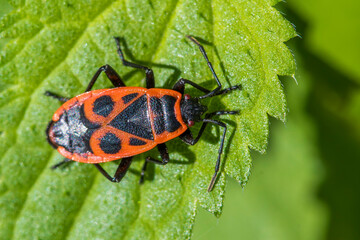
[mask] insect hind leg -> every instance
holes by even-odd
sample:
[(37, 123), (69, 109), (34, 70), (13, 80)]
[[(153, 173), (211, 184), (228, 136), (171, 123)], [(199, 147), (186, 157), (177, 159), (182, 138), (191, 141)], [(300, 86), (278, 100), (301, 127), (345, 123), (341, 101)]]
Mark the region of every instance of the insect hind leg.
[(117, 183), (120, 182), (125, 175), (128, 170), (129, 166), (130, 167), (132, 160), (133, 157), (126, 157), (128, 158), (123, 158), (118, 166), (118, 167), (114, 175), (114, 177), (112, 177), (99, 165), (101, 164), (94, 164), (94, 165), (99, 171), (102, 175), (106, 177), (109, 181)]
[(66, 158), (64, 158), (64, 160), (52, 166), (51, 167), (52, 170), (54, 170), (64, 165), (64, 164), (74, 162), (70, 159)]
[(141, 176), (139, 182), (141, 185), (144, 181), (145, 173), (146, 171), (147, 165), (149, 162), (160, 165), (166, 165), (169, 161), (169, 156), (167, 148), (165, 144), (166, 143), (162, 143), (157, 146), (161, 156), (162, 161), (153, 158), (149, 156), (145, 159), (145, 163), (144, 164), (141, 172)]
[(54, 93), (49, 91), (45, 91), (45, 96), (51, 97), (56, 99), (63, 103), (69, 100), (70, 98), (60, 96), (60, 95)]

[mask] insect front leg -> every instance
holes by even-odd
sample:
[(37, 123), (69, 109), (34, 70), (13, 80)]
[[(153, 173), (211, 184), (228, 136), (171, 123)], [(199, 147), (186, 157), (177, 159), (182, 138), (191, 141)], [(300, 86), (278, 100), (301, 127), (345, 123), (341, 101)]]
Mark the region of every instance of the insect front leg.
[[(182, 78), (178, 80), (173, 87), (173, 90), (180, 92), (182, 94), (184, 94), (185, 84), (188, 84), (203, 92), (207, 94), (211, 92), (211, 91), (199, 85), (192, 81), (185, 79)], [(234, 90), (241, 89), (241, 85), (236, 85), (219, 91), (213, 95), (212, 94), (212, 98), (214, 96), (226, 94)]]
[(122, 40), (118, 37), (114, 37), (115, 40), (117, 45), (117, 51), (120, 58), (124, 66), (126, 66), (144, 70), (146, 75), (146, 88), (154, 88), (155, 86), (153, 70), (145, 66), (144, 66), (126, 61), (125, 59), (122, 51), (120, 45), (120, 40)]
[(101, 72), (106, 72), (105, 73), (108, 78), (112, 83), (114, 86), (115, 87), (122, 87), (126, 86), (118, 74), (110, 65), (106, 64), (106, 65), (100, 67), (94, 75), (88, 85), (85, 91), (85, 92), (90, 91), (97, 80)]
[(223, 134), (220, 142), (220, 146), (218, 152), (218, 156), (215, 167), (215, 171), (210, 183), (207, 190), (208, 190), (208, 192), (212, 191), (214, 185), (216, 180), (220, 165), (221, 161), (221, 155), (223, 151), (224, 142), (227, 129), (227, 127), (225, 123), (216, 120), (208, 119), (203, 119), (203, 123), (204, 122), (212, 123), (224, 128)]
[[(206, 127), (208, 122), (204, 121), (200, 129), (196, 138), (194, 138), (190, 130), (188, 129), (178, 137), (184, 142), (190, 145), (194, 145), (198, 142), (202, 135)], [(235, 115), (239, 113), (239, 111), (217, 111), (215, 112), (209, 113), (205, 115), (205, 119), (209, 119), (217, 115)]]
[(203, 122), (197, 137), (193, 139), (193, 136), (190, 130), (188, 129), (181, 135), (179, 136), (181, 140), (190, 145), (193, 145), (197, 143), (201, 137), (208, 123), (216, 124), (217, 125), (224, 128), (224, 130), (220, 143), (219, 151), (218, 152), (218, 156), (215, 167), (215, 172), (212, 178), (208, 188), (208, 192), (212, 191), (214, 185), (216, 180), (220, 165), (221, 161), (221, 155), (223, 151), (223, 148), (227, 127), (225, 123), (216, 120), (210, 119), (214, 116), (219, 115), (234, 115), (240, 113), (237, 111), (219, 111), (207, 114), (206, 113), (205, 119), (202, 120)]
[(144, 164), (141, 172), (141, 176), (139, 182), (141, 185), (144, 181), (144, 178), (147, 166), (147, 165), (149, 162), (161, 165), (166, 165), (169, 161), (169, 157), (168, 150), (165, 144), (166, 143), (162, 143), (157, 146), (160, 153), (160, 154), (162, 161), (155, 159), (149, 156), (145, 159), (145, 163)]
[(185, 85), (186, 84), (188, 84), (203, 92), (207, 94), (211, 92), (211, 91), (197, 84), (192, 81), (185, 79), (182, 78), (178, 80), (173, 87), (173, 90), (180, 92), (182, 94), (184, 93)]
[(216, 74), (210, 61), (209, 60), (205, 50), (201, 44), (193, 37), (191, 36), (187, 36), (188, 38), (198, 46), (205, 59), (207, 62), (207, 64), (211, 71), (217, 83), (218, 87), (211, 91), (189, 80), (181, 78), (173, 87), (173, 90), (175, 90), (183, 94), (184, 92), (184, 88), (185, 84), (188, 84), (205, 93), (206, 94), (197, 98), (202, 99), (228, 93), (230, 91), (237, 89), (241, 89), (241, 85), (237, 85), (221, 90), (222, 86)]

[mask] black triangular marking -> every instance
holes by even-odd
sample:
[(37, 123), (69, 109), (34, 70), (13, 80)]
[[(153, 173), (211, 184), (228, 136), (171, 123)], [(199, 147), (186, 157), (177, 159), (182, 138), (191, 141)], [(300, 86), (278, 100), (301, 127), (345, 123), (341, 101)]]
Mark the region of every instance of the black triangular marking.
[(127, 104), (128, 103), (136, 97), (137, 97), (138, 93), (134, 93), (127, 95), (123, 97), (122, 96), (122, 100), (124, 101), (124, 104)]
[(152, 140), (154, 139), (149, 118), (147, 103), (147, 98), (145, 94), (137, 99), (120, 113), (108, 124), (120, 130), (121, 130), (139, 137), (147, 139)]
[(129, 144), (133, 146), (137, 146), (146, 145), (146, 142), (142, 140), (135, 138), (130, 138), (130, 140)]

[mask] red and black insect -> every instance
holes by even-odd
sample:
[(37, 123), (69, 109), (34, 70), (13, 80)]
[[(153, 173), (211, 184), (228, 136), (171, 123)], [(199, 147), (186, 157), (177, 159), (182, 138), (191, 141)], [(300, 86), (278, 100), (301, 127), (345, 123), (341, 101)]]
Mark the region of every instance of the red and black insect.
[[(161, 156), (161, 161), (148, 156), (143, 166), (140, 179), (142, 184), (148, 162), (163, 165), (168, 164), (169, 156), (165, 142), (178, 137), (186, 143), (192, 145), (196, 144), (202, 135), (208, 123), (218, 125), (224, 129), (221, 140), (214, 174), (207, 191), (212, 191), (219, 169), (221, 156), (223, 149), (225, 136), (227, 128), (225, 123), (211, 118), (216, 115), (235, 114), (239, 111), (219, 111), (206, 114), (204, 118), (200, 117), (208, 110), (206, 106), (202, 105), (199, 100), (227, 93), (232, 90), (240, 89), (239, 85), (222, 90), (221, 84), (211, 64), (203, 47), (195, 38), (188, 36), (191, 41), (198, 45), (218, 85), (214, 90), (210, 91), (189, 80), (181, 78), (174, 86), (172, 90), (155, 88), (153, 71), (147, 67), (126, 61), (120, 47), (120, 38), (115, 38), (117, 50), (123, 65), (144, 70), (146, 75), (146, 88), (138, 87), (127, 87), (113, 68), (108, 65), (101, 66), (91, 80), (84, 93), (70, 99), (62, 97), (50, 92), (46, 92), (47, 96), (53, 97), (64, 103), (55, 113), (48, 125), (46, 132), (48, 142), (64, 156), (65, 160), (53, 166), (55, 168), (69, 161), (74, 161), (93, 164), (107, 179), (113, 182), (120, 182), (126, 173), (131, 163), (133, 156), (147, 151), (157, 146)], [(91, 90), (101, 72), (105, 73), (115, 88), (109, 89)], [(122, 159), (113, 178), (98, 163), (113, 161), (118, 159)], [(184, 92), (185, 84), (189, 84), (205, 94), (194, 98)], [(203, 122), (197, 137), (193, 137), (188, 127), (193, 126), (195, 122)]]

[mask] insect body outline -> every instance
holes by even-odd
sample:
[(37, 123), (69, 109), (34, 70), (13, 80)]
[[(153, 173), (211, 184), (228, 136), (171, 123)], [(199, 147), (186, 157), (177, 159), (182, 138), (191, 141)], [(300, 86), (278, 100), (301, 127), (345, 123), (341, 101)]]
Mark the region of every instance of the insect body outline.
[[(115, 70), (109, 65), (104, 65), (97, 70), (87, 87), (84, 93), (70, 99), (58, 95), (48, 91), (44, 94), (62, 101), (63, 105), (55, 112), (46, 130), (47, 139), (51, 146), (56, 149), (64, 156), (65, 160), (53, 166), (53, 170), (66, 162), (75, 161), (92, 164), (109, 180), (113, 182), (120, 182), (125, 175), (131, 163), (134, 156), (157, 147), (160, 153), (161, 160), (147, 156), (141, 172), (140, 183), (144, 181), (145, 171), (149, 162), (157, 164), (164, 165), (169, 162), (169, 154), (165, 142), (177, 137), (186, 143), (192, 145), (196, 144), (202, 135), (208, 123), (214, 124), (223, 128), (214, 174), (208, 188), (209, 192), (213, 189), (219, 170), (227, 127), (225, 123), (211, 118), (218, 115), (234, 115), (239, 111), (218, 111), (205, 114), (207, 106), (201, 104), (199, 100), (225, 94), (233, 90), (241, 89), (241, 85), (236, 85), (224, 90), (202, 45), (193, 36), (186, 36), (198, 46), (206, 61), (217, 83), (217, 87), (213, 90), (209, 90), (189, 80), (182, 78), (176, 82), (172, 89), (155, 88), (154, 74), (151, 68), (126, 61), (120, 46), (120, 38), (115, 37), (118, 55), (125, 66), (144, 70), (146, 75), (146, 88), (140, 87), (127, 87)], [(99, 76), (103, 71), (115, 88), (91, 90)], [(120, 163), (113, 177), (112, 177), (101, 167), (99, 163), (112, 161), (121, 159)], [(193, 97), (188, 94), (184, 94), (185, 84), (191, 85), (205, 94), (198, 97)], [(198, 135), (194, 138), (189, 128), (197, 122), (203, 122)]]

